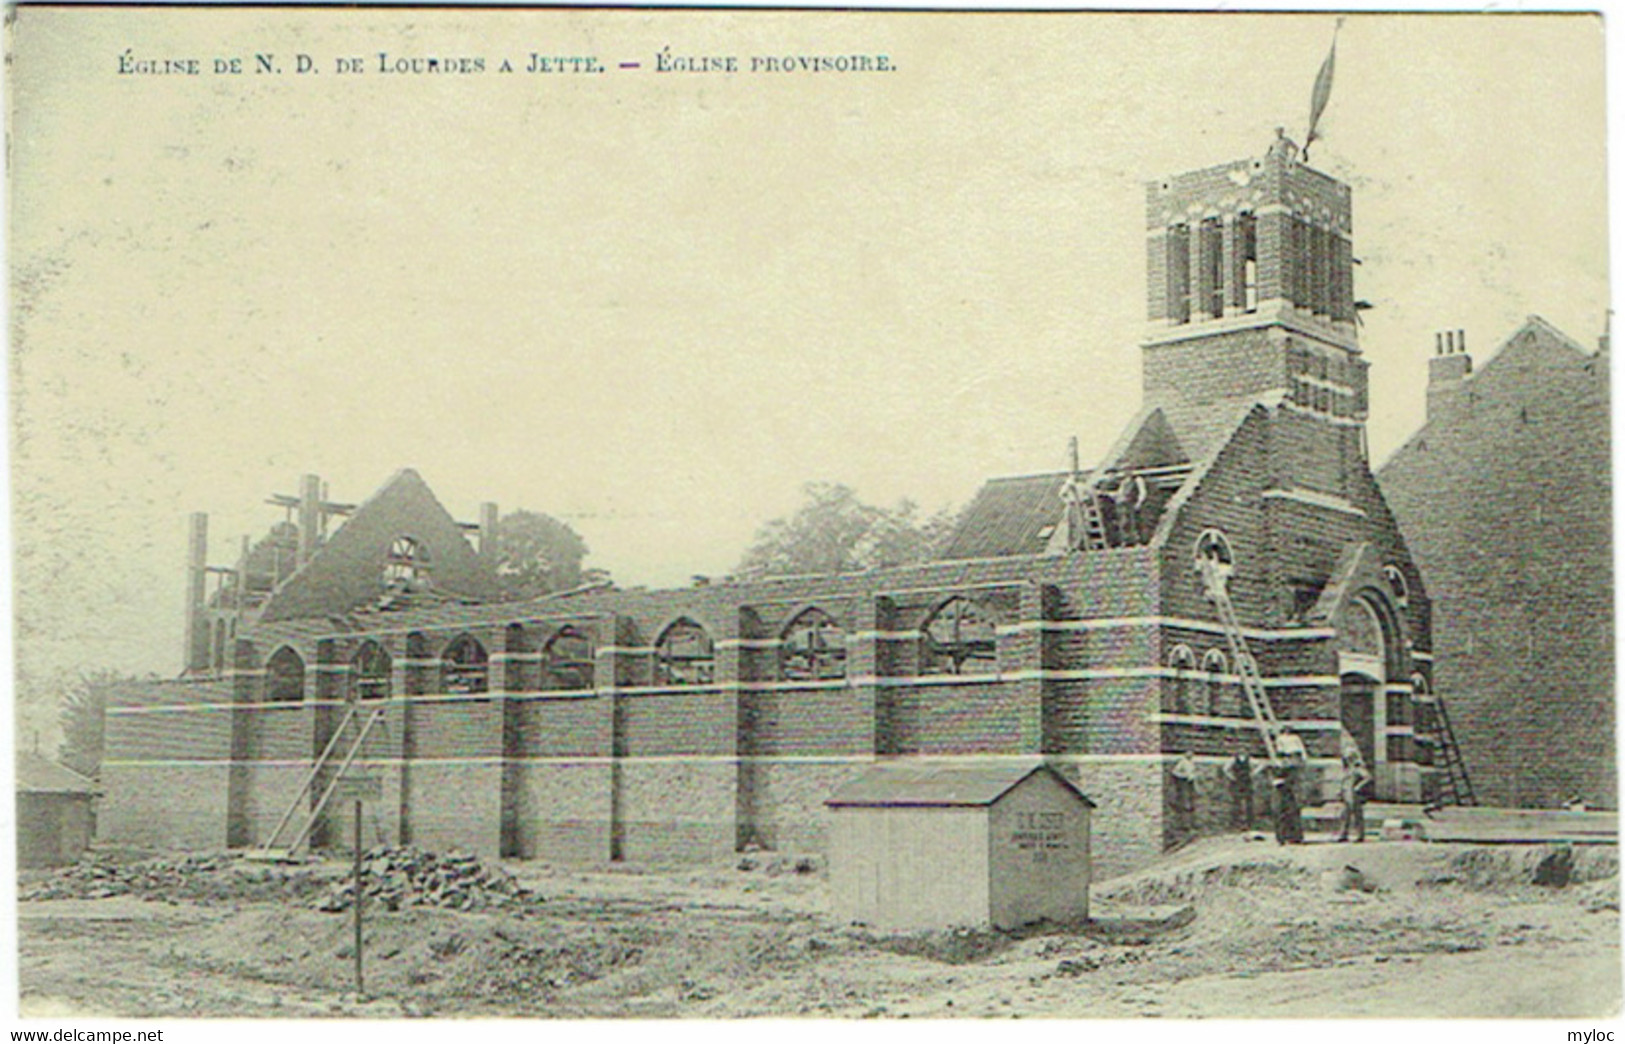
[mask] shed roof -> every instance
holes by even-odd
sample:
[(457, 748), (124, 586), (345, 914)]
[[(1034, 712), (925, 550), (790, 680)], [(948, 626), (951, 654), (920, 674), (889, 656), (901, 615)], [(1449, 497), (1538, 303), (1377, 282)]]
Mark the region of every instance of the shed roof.
[(16, 755), (16, 791), (24, 793), (58, 793), (96, 795), (100, 790), (93, 781), (36, 753), (21, 752)]
[(1063, 775), (1042, 761), (1001, 759), (971, 764), (893, 763), (876, 765), (839, 789), (824, 803), (830, 807), (875, 806), (907, 807), (926, 806), (974, 807), (991, 805), (1032, 775), (1042, 772), (1050, 775), (1092, 809), (1094, 803)]

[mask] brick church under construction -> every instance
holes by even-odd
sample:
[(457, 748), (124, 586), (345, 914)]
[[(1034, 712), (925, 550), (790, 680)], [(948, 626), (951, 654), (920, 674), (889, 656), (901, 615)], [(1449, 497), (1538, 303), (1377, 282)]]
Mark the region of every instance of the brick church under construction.
[(1095, 870), (1107, 874), (1142, 864), (1179, 840), (1171, 765), (1188, 750), (1198, 761), (1197, 831), (1232, 830), (1245, 788), (1261, 818), (1267, 808), (1265, 778), (1236, 781), (1236, 755), (1267, 760), (1279, 725), (1306, 741), (1310, 780), (1335, 763), (1344, 729), (1360, 743), (1380, 800), (1449, 801), (1455, 781), (1433, 686), (1429, 595), (1366, 459), (1367, 369), (1356, 338), (1350, 188), (1305, 164), (1292, 142), (1278, 137), (1265, 154), (1156, 181), (1146, 187), (1149, 331), (1142, 346), (1144, 406), (1094, 469), (991, 480), (979, 491), (936, 561), (854, 574), (771, 578), (654, 591), (599, 585), (518, 603), (496, 600), (492, 504), (474, 525), (454, 521), (415, 472), (405, 469), (360, 505), (330, 504), (313, 476), (286, 503), (290, 518), (207, 589), (206, 518), (192, 517), (185, 675), (127, 690), (108, 711), (103, 837), (204, 847), (342, 843), (323, 796), (342, 772), (379, 781), (368, 828), (381, 840), (557, 861), (716, 859), (747, 845), (812, 853), (825, 844), (825, 799), (878, 758), (1043, 757), (1094, 799)]

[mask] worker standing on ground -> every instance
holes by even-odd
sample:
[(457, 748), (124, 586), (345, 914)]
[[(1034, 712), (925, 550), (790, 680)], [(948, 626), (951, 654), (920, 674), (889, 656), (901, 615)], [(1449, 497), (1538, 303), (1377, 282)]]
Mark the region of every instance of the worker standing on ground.
[(1198, 771), (1193, 752), (1187, 750), (1178, 758), (1171, 771), (1173, 779), (1173, 800), (1175, 815), (1176, 844), (1183, 844), (1194, 836), (1196, 829), (1195, 817), (1196, 807), (1196, 782)]
[(1352, 841), (1361, 843), (1365, 839), (1364, 790), (1372, 778), (1356, 741), (1347, 731), (1343, 731), (1340, 740), (1340, 756), (1342, 775), (1340, 782), (1340, 795), (1343, 806), (1341, 828), (1338, 840), (1342, 842)]
[(1236, 755), (1227, 768), (1231, 779), (1233, 825), (1235, 830), (1244, 831), (1252, 829), (1254, 817), (1253, 768), (1250, 756), (1245, 753)]
[(1304, 840), (1300, 796), (1301, 776), (1308, 756), (1303, 741), (1289, 728), (1283, 727), (1276, 740), (1278, 761), (1275, 766), (1276, 822), (1276, 839), (1279, 844), (1301, 844)]

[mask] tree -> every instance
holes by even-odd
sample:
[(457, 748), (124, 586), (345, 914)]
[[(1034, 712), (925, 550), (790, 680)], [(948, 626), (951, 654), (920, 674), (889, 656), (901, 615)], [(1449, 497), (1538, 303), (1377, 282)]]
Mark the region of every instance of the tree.
[(953, 515), (945, 509), (922, 521), (917, 504), (905, 500), (891, 510), (859, 501), (855, 491), (843, 484), (815, 482), (803, 486), (806, 502), (789, 517), (772, 520), (760, 528), (737, 569), (740, 574), (750, 576), (842, 573), (917, 563), (928, 559), (939, 549), (952, 527)]
[(81, 672), (75, 684), (63, 699), (59, 718), (63, 738), (58, 750), (58, 759), (62, 764), (87, 777), (98, 778), (105, 748), (105, 714), (111, 696), (119, 687), (137, 682), (137, 678), (112, 669), (97, 669)]
[[(582, 562), (589, 550), (585, 542), (569, 525), (542, 513), (521, 510), (510, 513), (499, 520), (495, 535), (497, 576), (504, 597), (515, 600), (535, 598), (548, 593), (569, 589), (581, 585), (583, 576)], [(593, 570), (596, 576), (603, 571)]]

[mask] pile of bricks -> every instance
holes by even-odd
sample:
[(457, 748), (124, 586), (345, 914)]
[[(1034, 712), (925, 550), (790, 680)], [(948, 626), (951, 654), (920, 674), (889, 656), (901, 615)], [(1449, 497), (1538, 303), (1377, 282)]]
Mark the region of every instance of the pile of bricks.
[[(540, 901), (540, 897), (518, 883), (511, 873), (483, 865), (476, 856), (454, 853), (440, 855), (412, 847), (376, 847), (362, 854), (362, 879), (365, 898), (393, 911), (405, 906), (427, 906), (466, 911), (481, 910), (519, 902)], [(354, 881), (347, 880), (335, 885), (313, 905), (323, 912), (338, 912), (350, 909), (354, 894)]]
[(66, 867), (39, 882), (20, 891), (20, 900), (97, 899), (125, 896), (157, 900), (254, 900), (304, 896), (320, 888), (322, 883), (310, 869), (261, 868), (249, 869), (232, 856), (215, 854), (119, 863), (103, 858)]

